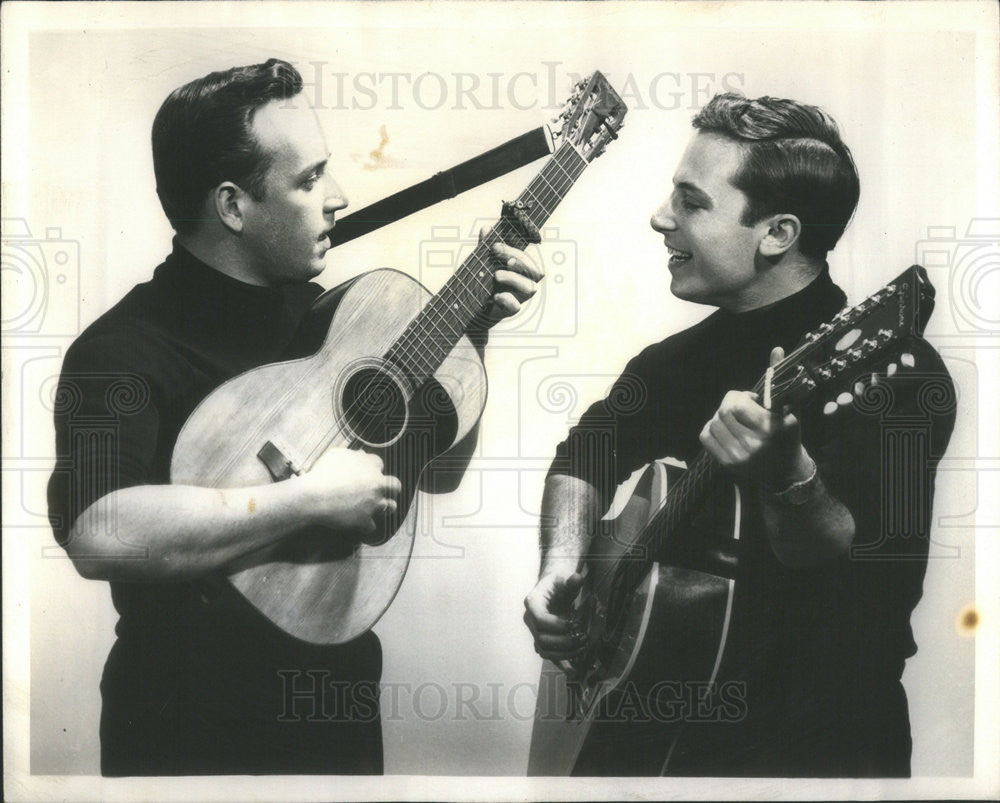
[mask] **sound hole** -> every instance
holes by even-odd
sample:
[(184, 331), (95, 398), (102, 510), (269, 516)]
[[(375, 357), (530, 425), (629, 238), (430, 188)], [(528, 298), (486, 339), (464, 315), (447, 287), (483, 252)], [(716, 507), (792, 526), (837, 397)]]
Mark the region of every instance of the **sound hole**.
[(405, 429), (407, 418), (407, 400), (402, 388), (393, 377), (377, 368), (362, 368), (348, 378), (343, 387), (341, 407), (346, 422), (355, 437), (370, 446), (387, 446), (396, 440)]

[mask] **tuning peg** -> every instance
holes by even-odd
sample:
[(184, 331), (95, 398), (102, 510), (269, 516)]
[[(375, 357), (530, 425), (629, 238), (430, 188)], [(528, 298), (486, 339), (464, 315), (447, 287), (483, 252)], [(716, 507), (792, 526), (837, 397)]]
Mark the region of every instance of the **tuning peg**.
[(914, 356), (910, 353), (903, 353), (900, 357), (900, 362), (904, 367), (909, 368), (913, 368), (915, 364), (915, 360)]
[(831, 415), (839, 409), (839, 407), (836, 401), (829, 401), (824, 405), (823, 412), (826, 415)]
[(837, 406), (846, 406), (851, 404), (853, 400), (851, 394), (847, 392), (843, 392), (837, 396), (836, 400)]
[(863, 382), (859, 381), (855, 383), (853, 388), (854, 394), (859, 396), (863, 395), (865, 387)]
[(892, 377), (896, 372), (898, 367), (896, 363), (890, 363), (887, 368), (886, 373), (886, 377)]

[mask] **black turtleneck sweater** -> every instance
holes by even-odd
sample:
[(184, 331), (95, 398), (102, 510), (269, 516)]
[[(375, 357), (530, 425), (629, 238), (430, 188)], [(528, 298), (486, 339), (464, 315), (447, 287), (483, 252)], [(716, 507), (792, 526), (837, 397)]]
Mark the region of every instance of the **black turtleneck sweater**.
[[(799, 412), (803, 440), (829, 492), (850, 510), (857, 528), (852, 548), (837, 560), (806, 570), (782, 566), (769, 546), (758, 502), (749, 487), (741, 483), (743, 512), (740, 540), (740, 567), (728, 640), (718, 681), (731, 684), (727, 692), (744, 700), (734, 722), (695, 717), (686, 727), (669, 764), (671, 774), (710, 775), (831, 776), (908, 775), (911, 744), (906, 702), (900, 681), (905, 660), (916, 651), (908, 618), (920, 596), (928, 548), (934, 470), (947, 445), (954, 422), (954, 389), (939, 356), (924, 340), (916, 340), (907, 348), (916, 357), (916, 370), (893, 377), (888, 405), (854, 403), (824, 416), (823, 404), (854, 385), (853, 373)], [(599, 490), (606, 509), (617, 486), (645, 463), (668, 456), (688, 462), (701, 450), (699, 434), (729, 390), (750, 390), (767, 368), (771, 348), (781, 345), (788, 354), (804, 334), (837, 314), (846, 298), (825, 269), (809, 286), (769, 306), (740, 314), (719, 310), (694, 326), (649, 347), (632, 359), (605, 399), (592, 405), (558, 448), (550, 473), (581, 477)], [(629, 774), (631, 748), (623, 746), (615, 765), (578, 768), (580, 774)], [(640, 727), (635, 738), (648, 742), (657, 737)]]
[[(111, 583), (112, 598), (119, 615), (116, 643), (107, 662), (102, 683), (102, 772), (108, 775), (226, 773), (381, 773), (382, 753), (377, 684), (381, 673), (381, 649), (373, 632), (337, 647), (315, 647), (282, 634), (225, 584), (201, 581), (177, 583)], [(58, 540), (64, 543), (76, 518), (95, 500), (120, 488), (168, 483), (171, 456), (178, 433), (195, 406), (216, 387), (236, 374), (281, 359), (300, 321), (323, 288), (313, 283), (274, 288), (249, 285), (211, 269), (176, 243), (173, 251), (148, 282), (138, 285), (76, 340), (65, 358), (55, 414), (58, 462), (49, 486), (50, 517)], [(121, 543), (122, 556), (142, 559), (136, 547)]]

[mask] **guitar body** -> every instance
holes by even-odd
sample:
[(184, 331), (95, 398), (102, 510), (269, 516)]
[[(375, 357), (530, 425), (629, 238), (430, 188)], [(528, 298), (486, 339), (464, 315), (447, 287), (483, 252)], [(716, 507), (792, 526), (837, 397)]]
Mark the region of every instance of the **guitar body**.
[[(369, 629), (387, 609), (403, 580), (413, 544), (418, 518), (415, 497), (424, 468), (473, 429), (483, 409), (487, 390), (485, 368), (472, 343), (463, 335), (428, 381), (414, 389), (403, 370), (382, 358), (432, 297), (418, 281), (400, 272), (384, 269), (369, 272), (319, 296), (292, 346), (289, 360), (256, 368), (227, 381), (202, 401), (182, 428), (172, 456), (171, 482), (220, 488), (260, 485), (275, 481), (275, 454), (297, 472), (307, 471), (329, 446), (362, 448), (383, 458), (386, 473), (396, 475), (403, 485), (398, 514), (388, 522), (380, 545), (355, 544), (326, 529), (304, 532), (246, 557), (229, 577), (233, 586), (268, 619), (289, 634), (310, 643), (333, 644), (351, 640)], [(258, 455), (267, 443), (272, 446), (270, 464)]]
[[(586, 564), (587, 586), (597, 592), (590, 597), (589, 609), (579, 611), (596, 645), (596, 660), (581, 671), (576, 665), (572, 681), (561, 667), (547, 660), (543, 663), (528, 765), (528, 775), (596, 775), (625, 776), (662, 774), (684, 722), (689, 691), (715, 681), (725, 646), (735, 584), (734, 538), (738, 538), (740, 521), (739, 489), (731, 485), (720, 491), (715, 503), (691, 521), (691, 531), (678, 540), (680, 547), (665, 560), (654, 562), (622, 605), (616, 602), (609, 574), (665, 502), (669, 486), (682, 470), (656, 462), (646, 468), (627, 503), (593, 540)], [(689, 550), (686, 544), (719, 545), (708, 549)]]
[[(739, 543), (742, 510), (739, 491), (704, 449), (683, 473), (656, 463), (647, 468), (620, 515), (611, 517), (593, 540), (585, 564), (586, 581), (573, 610), (552, 612), (570, 618), (588, 632), (587, 652), (569, 662), (543, 663), (528, 771), (532, 775), (656, 775), (668, 773), (686, 723), (729, 710), (719, 676), (725, 654), (736, 583), (740, 574)], [(753, 389), (768, 410), (795, 409), (825, 388), (836, 399), (823, 406), (824, 415), (834, 414), (843, 402), (848, 382), (863, 410), (893, 396), (883, 380), (866, 372), (920, 338), (934, 306), (934, 291), (923, 268), (915, 264), (879, 291), (803, 336), (796, 348), (768, 370)], [(901, 351), (899, 365), (913, 367), (913, 352)], [(726, 666), (723, 671), (734, 676), (746, 668)], [(899, 368), (894, 362), (885, 370), (888, 378)]]

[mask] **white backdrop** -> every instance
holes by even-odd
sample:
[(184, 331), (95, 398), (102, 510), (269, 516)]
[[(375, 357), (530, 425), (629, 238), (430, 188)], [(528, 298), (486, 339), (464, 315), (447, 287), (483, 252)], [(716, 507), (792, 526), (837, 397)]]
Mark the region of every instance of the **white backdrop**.
[[(148, 142), (152, 116), (169, 90), (208, 71), (282, 56), (300, 67), (333, 153), (331, 167), (354, 210), (547, 121), (568, 93), (573, 75), (602, 69), (632, 107), (620, 139), (588, 170), (553, 217), (538, 255), (548, 274), (539, 297), (494, 334), (486, 361), (491, 385), (477, 456), (457, 493), (425, 500), (426, 519), (404, 587), (376, 630), (384, 644), (386, 686), (399, 690), (384, 719), (387, 774), (517, 776), (524, 773), (539, 662), (521, 622), (522, 598), (534, 583), (541, 483), (553, 449), (571, 423), (641, 347), (688, 325), (709, 311), (671, 298), (662, 240), (647, 227), (650, 214), (666, 195), (695, 110), (719, 90), (790, 97), (823, 106), (838, 120), (862, 175), (862, 195), (857, 217), (831, 259), (833, 275), (855, 302), (918, 260), (929, 268), (939, 305), (928, 330), (959, 386), (959, 420), (939, 481), (932, 552), (924, 597), (913, 618), (919, 650), (903, 676), (911, 703), (915, 776), (969, 776), (973, 773), (974, 738), (988, 757), (996, 664), (995, 599), (987, 585), (999, 520), (990, 482), (996, 459), (995, 401), (987, 395), (995, 377), (998, 291), (996, 17), (990, 4), (527, 5), (98, 4), (4, 7), (4, 509), (5, 765), (34, 774), (35, 793), (126, 795), (127, 783), (45, 778), (97, 773), (98, 682), (116, 621), (106, 585), (82, 580), (54, 548), (44, 517), (44, 488), (53, 455), (50, 396), (64, 350), (74, 335), (151, 272), (170, 248), (171, 231), (157, 204)], [(395, 266), (437, 289), (476, 230), (522, 190), (541, 162), (331, 252), (321, 281), (327, 288), (374, 266)], [(352, 794), (544, 796), (554, 789), (535, 782), (451, 787), (390, 779), (351, 788)], [(739, 794), (879, 794), (892, 784), (778, 788), (761, 783), (740, 787)], [(340, 785), (287, 781), (270, 794), (345, 794)], [(974, 637), (956, 625), (962, 610), (975, 603), (985, 623)], [(259, 784), (218, 789), (204, 781), (198, 795), (260, 793)], [(684, 794), (734, 794), (733, 787), (702, 783)], [(659, 784), (635, 789), (660, 797), (682, 787)], [(187, 793), (189, 786), (160, 784), (156, 797)], [(607, 794), (595, 783), (573, 794)]]

